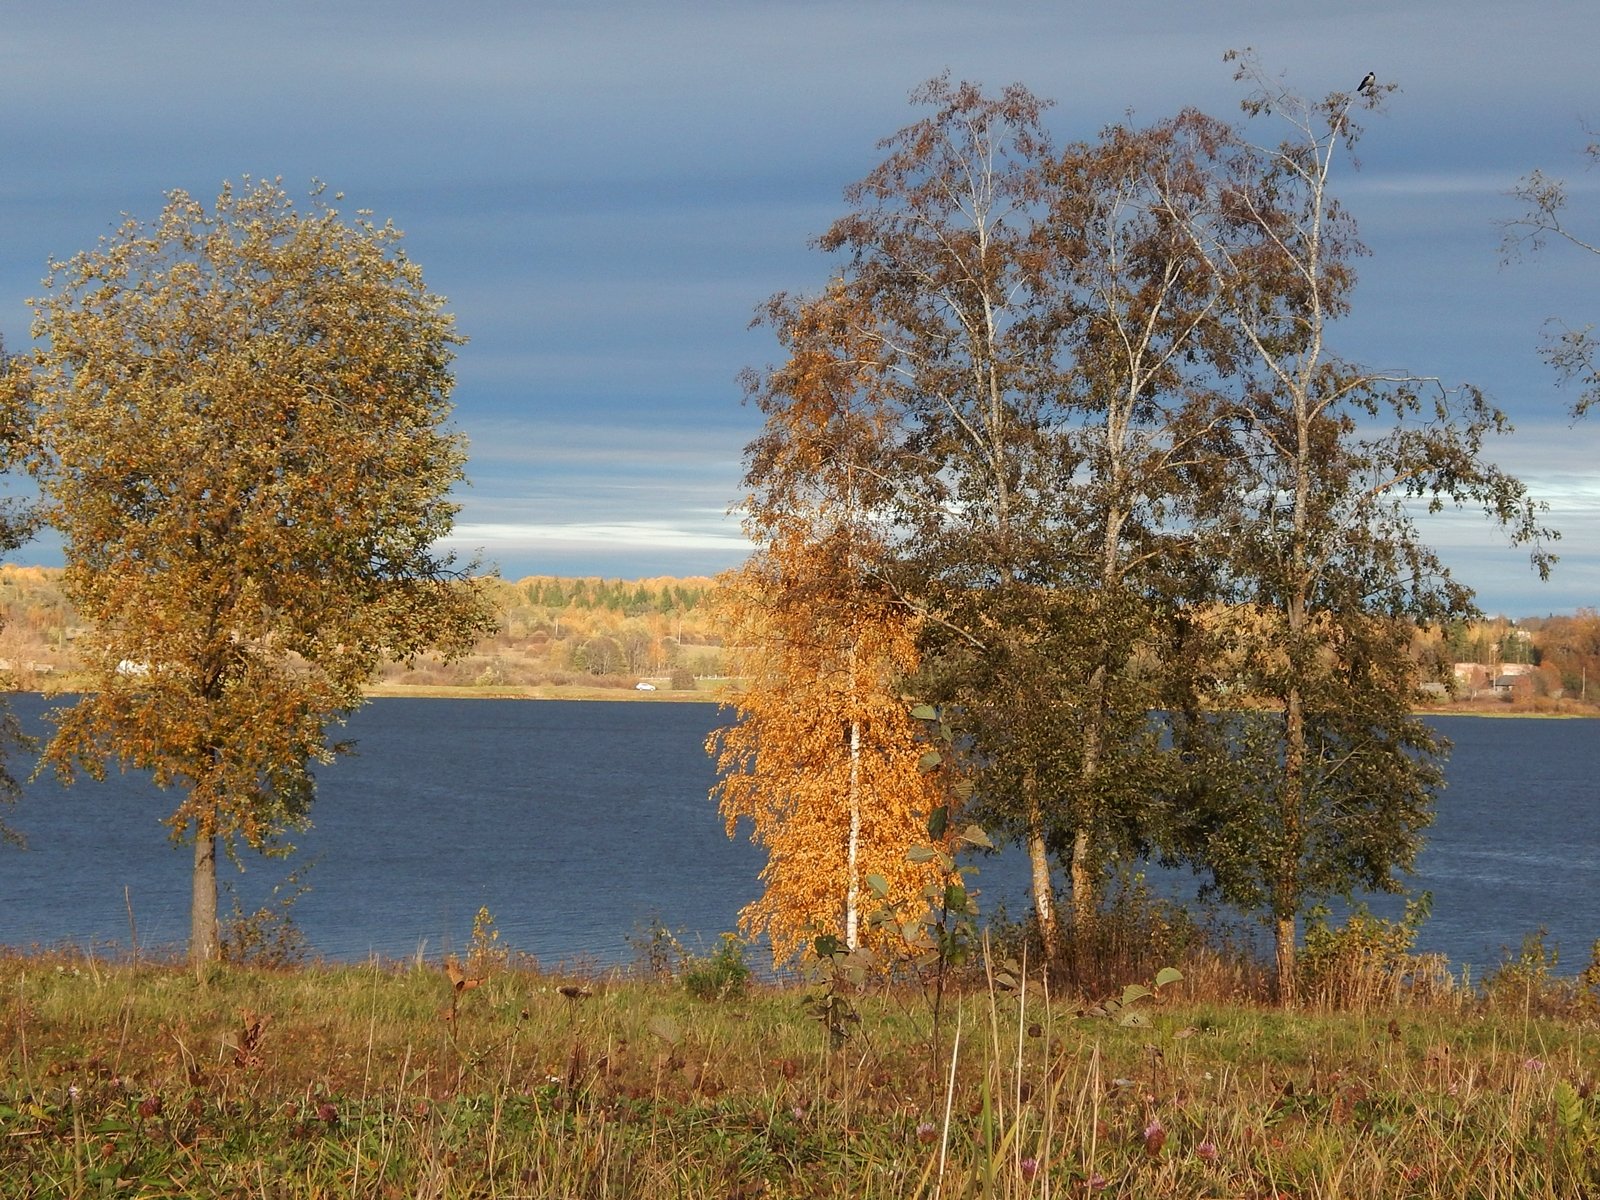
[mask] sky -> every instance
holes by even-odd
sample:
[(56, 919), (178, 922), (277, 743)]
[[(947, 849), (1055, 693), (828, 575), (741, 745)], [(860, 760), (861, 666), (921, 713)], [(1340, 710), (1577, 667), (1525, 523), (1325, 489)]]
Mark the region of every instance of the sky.
[[(749, 327), (756, 305), (776, 291), (815, 292), (831, 264), (810, 242), (845, 210), (842, 189), (874, 167), (879, 140), (919, 117), (907, 93), (940, 71), (996, 89), (1017, 81), (1055, 102), (1047, 120), (1059, 141), (1088, 137), (1115, 120), (1156, 121), (1190, 105), (1232, 119), (1242, 96), (1222, 53), (1246, 45), (1303, 94), (1352, 89), (1367, 70), (1401, 88), (1368, 126), (1359, 171), (1343, 170), (1334, 185), (1372, 251), (1333, 349), (1362, 364), (1481, 386), (1517, 425), (1491, 452), (1548, 504), (1562, 559), (1548, 584), (1478, 516), (1453, 516), (1428, 525), (1429, 536), (1487, 611), (1519, 617), (1600, 604), (1600, 419), (1572, 425), (1565, 396), (1535, 350), (1548, 317), (1580, 326), (1599, 317), (1600, 258), (1560, 251), (1502, 266), (1497, 222), (1519, 211), (1507, 191), (1534, 167), (1568, 178), (1575, 216), (1595, 214), (1600, 173), (1583, 173), (1584, 121), (1600, 127), (1593, 49), (1600, 44), (1600, 4), (1561, 0), (1493, 1), (1126, 0), (1122, 3), (911, 0), (632, 0), (167, 2), (0, 1), (0, 335), (22, 349), (48, 261), (91, 247), (127, 214), (152, 219), (173, 187), (211, 201), (224, 181), (278, 176), (298, 196), (316, 179), (406, 232), (406, 248), (470, 339), (456, 362), (455, 424), (471, 445), (454, 546), (515, 578), (536, 573), (634, 578), (719, 572), (748, 554), (736, 514), (743, 448), (759, 428), (737, 376), (777, 357), (769, 332)], [(59, 549), (45, 541), (17, 552), (14, 561), (59, 562)]]

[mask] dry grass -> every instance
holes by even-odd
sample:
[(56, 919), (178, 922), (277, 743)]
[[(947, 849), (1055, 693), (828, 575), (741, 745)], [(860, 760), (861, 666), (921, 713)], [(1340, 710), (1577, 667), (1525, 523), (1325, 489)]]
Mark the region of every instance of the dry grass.
[(694, 1000), (680, 983), (562, 979), (485, 963), (456, 990), (438, 963), (220, 972), (202, 984), (178, 967), (111, 965), (72, 954), (0, 960), (0, 1196), (719, 1196), (1577, 1197), (1600, 1194), (1600, 1031), (1577, 1015), (1545, 1016), (1529, 994), (1502, 1001), (1464, 993), (1349, 1012), (1282, 1012), (1200, 996), (1190, 978), (1147, 1010), (1143, 1027), (1081, 1016), (1081, 998), (1050, 995), (1036, 982), (1009, 994), (978, 985), (960, 998), (933, 1059), (927, 1011), (916, 991), (878, 987), (852, 999), (861, 1023), (837, 1051), (791, 989), (759, 988), (716, 1003)]

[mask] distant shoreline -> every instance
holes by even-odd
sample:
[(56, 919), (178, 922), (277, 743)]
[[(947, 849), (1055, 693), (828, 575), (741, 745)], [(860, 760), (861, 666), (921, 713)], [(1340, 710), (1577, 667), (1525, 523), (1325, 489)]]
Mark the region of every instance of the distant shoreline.
[[(377, 683), (362, 689), (365, 699), (411, 699), (604, 701), (652, 703), (685, 703), (722, 705), (730, 699), (724, 687), (692, 691), (672, 690), (662, 686), (652, 692), (626, 688), (573, 685), (474, 685)], [(1600, 708), (1592, 706), (1584, 711), (1539, 711), (1498, 704), (1494, 707), (1419, 707), (1413, 711), (1419, 716), (1542, 719), (1600, 719)], [(14, 692), (42, 695), (47, 699), (72, 693), (70, 689), (47, 692), (17, 687)]]

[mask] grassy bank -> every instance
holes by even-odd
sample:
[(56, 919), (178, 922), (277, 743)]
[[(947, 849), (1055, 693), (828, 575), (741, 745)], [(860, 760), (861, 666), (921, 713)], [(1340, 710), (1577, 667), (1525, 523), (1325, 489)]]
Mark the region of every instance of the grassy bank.
[(574, 980), (483, 961), (458, 989), (437, 963), (219, 971), (203, 982), (176, 966), (108, 965), (80, 956), (32, 956), (0, 959), (0, 1193), (7, 1196), (736, 1197), (816, 1196), (1571, 1197), (1600, 1194), (1600, 1030), (1579, 1011), (1542, 1016), (1537, 995), (1464, 996), (1361, 1011), (1284, 1013), (1175, 985), (1140, 1008), (1145, 1024), (1123, 1026), (1035, 983), (1007, 993), (977, 983), (944, 1013), (936, 1040), (926, 1000), (913, 988), (872, 988), (832, 1010), (845, 1037), (835, 1046), (798, 989), (733, 987), (722, 999), (696, 999), (680, 980)]

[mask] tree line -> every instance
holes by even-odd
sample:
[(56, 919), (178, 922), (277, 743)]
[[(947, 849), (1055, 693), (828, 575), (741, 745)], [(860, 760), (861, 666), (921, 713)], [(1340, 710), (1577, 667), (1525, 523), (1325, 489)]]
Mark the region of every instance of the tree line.
[[(934, 834), (916, 815), (959, 811), (1024, 848), (1032, 869), (1032, 925), (1044, 960), (1059, 969), (1091, 941), (1111, 863), (1154, 858), (1195, 871), (1205, 892), (1261, 917), (1273, 933), (1278, 992), (1292, 1000), (1299, 918), (1323, 898), (1401, 889), (1430, 819), (1446, 745), (1412, 710), (1425, 673), (1411, 647), (1418, 628), (1443, 632), (1477, 616), (1470, 592), (1426, 542), (1417, 517), (1448, 507), (1478, 508), (1545, 573), (1553, 562), (1542, 507), (1490, 455), (1508, 420), (1478, 389), (1429, 375), (1370, 369), (1337, 352), (1338, 323), (1350, 310), (1363, 243), (1334, 185), (1395, 86), (1377, 82), (1310, 100), (1245, 53), (1228, 55), (1245, 93), (1237, 122), (1193, 111), (1058, 146), (1045, 119), (1049, 104), (1018, 84), (995, 94), (938, 76), (911, 96), (926, 114), (881, 143), (882, 161), (844, 194), (849, 209), (817, 238), (830, 278), (815, 294), (774, 296), (759, 312), (786, 356), (745, 383), (766, 424), (746, 453), (746, 529), (758, 550), (728, 589), (741, 719), (718, 735), (720, 802), (731, 829), (744, 818), (769, 851), (766, 893), (744, 916), (784, 956), (821, 933), (859, 944), (896, 935), (869, 927), (861, 879), (886, 872)], [(953, 735), (934, 772), (922, 775), (915, 703), (933, 707)]]
[[(620, 580), (534, 576), (514, 581), (486, 575), (476, 581), (494, 620), (465, 651), (453, 658), (425, 651), (408, 661), (384, 661), (377, 670), (376, 682), (413, 687), (536, 687), (575, 684), (632, 689), (641, 676), (689, 678), (688, 688), (721, 671), (721, 627), (708, 600), (715, 581), (703, 577)], [(64, 593), (64, 572), (58, 568), (0, 564), (0, 672), (17, 686), (62, 691), (82, 686), (76, 646), (89, 627)]]

